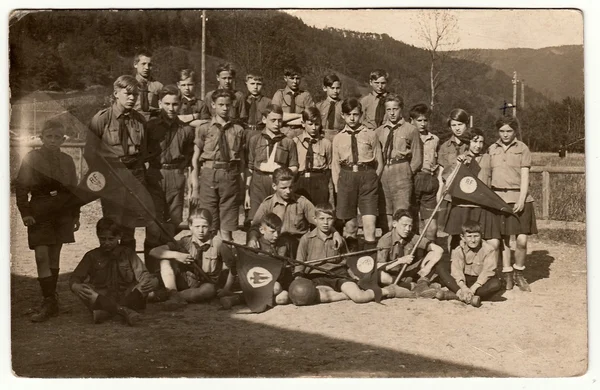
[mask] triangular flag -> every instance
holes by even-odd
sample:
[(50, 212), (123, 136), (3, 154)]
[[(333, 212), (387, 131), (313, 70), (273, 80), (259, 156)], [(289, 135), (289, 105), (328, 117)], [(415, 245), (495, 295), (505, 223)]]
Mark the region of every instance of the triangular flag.
[(261, 313), (274, 306), (274, 298), (273, 287), (283, 268), (283, 262), (265, 254), (258, 254), (242, 247), (236, 246), (237, 255), (236, 264), (239, 281), (242, 289), (245, 301), (250, 310), (255, 313)]
[(359, 280), (357, 284), (362, 290), (373, 290), (375, 294), (375, 302), (380, 302), (382, 295), (382, 291), (379, 285), (378, 270), (377, 272), (376, 262), (373, 256), (364, 256), (354, 255), (356, 256), (351, 256), (346, 259), (346, 263), (352, 272)]
[(453, 180), (449, 188), (449, 193), (452, 197), (472, 203), (476, 205), (493, 209), (508, 213), (512, 213), (512, 208), (493, 191), (482, 182), (472, 170), (461, 164), (456, 175)]

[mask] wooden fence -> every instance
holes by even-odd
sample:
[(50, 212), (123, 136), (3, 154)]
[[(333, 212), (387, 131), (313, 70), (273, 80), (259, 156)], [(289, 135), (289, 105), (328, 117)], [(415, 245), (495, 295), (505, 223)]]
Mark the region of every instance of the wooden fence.
[(547, 220), (549, 219), (550, 211), (550, 201), (551, 196), (550, 175), (551, 173), (558, 174), (585, 174), (585, 167), (581, 166), (570, 167), (568, 166), (532, 166), (530, 172), (533, 173), (542, 173), (542, 219)]

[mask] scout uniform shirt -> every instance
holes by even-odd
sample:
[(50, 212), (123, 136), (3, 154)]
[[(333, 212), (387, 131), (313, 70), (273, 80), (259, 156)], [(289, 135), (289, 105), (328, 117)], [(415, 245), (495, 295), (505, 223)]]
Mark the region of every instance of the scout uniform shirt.
[[(491, 187), (506, 203), (515, 203), (519, 200), (521, 177), (521, 168), (531, 168), (531, 153), (528, 147), (522, 142), (516, 139), (506, 146), (499, 140), (490, 146), (488, 150), (492, 172)], [(533, 202), (533, 198), (528, 194), (525, 202)]]
[(262, 120), (264, 111), (269, 104), (271, 104), (271, 99), (266, 97), (261, 94), (255, 96), (255, 95), (248, 94), (245, 99), (248, 115), (247, 124), (250, 129), (256, 130), (264, 127)]
[(211, 115), (207, 104), (203, 101), (194, 97), (189, 98), (186, 96), (182, 95), (181, 100), (181, 106), (180, 110), (179, 115), (183, 115), (198, 114), (198, 119), (211, 119)]
[[(344, 129), (334, 137), (332, 145), (332, 160), (331, 164), (332, 174), (334, 178), (339, 177), (341, 166), (353, 167), (362, 164), (367, 164), (374, 163), (374, 170), (376, 167), (376, 156), (381, 153), (381, 148), (379, 140), (375, 132), (371, 131), (366, 127), (362, 125), (355, 131), (347, 125)], [(352, 133), (356, 135), (358, 152), (358, 161), (354, 161), (352, 153)], [(337, 187), (337, 182), (333, 184)]]
[(281, 106), (284, 113), (302, 113), (306, 108), (314, 106), (313, 100), (309, 92), (299, 89), (296, 91), (292, 91), (287, 85), (284, 89), (280, 89), (276, 91), (272, 99), (272, 104)]
[(271, 173), (278, 168), (283, 167), (298, 167), (298, 159), (296, 145), (293, 140), (280, 133), (276, 135), (266, 128), (259, 134), (254, 135), (248, 144), (248, 168), (251, 170), (257, 170), (263, 172)]
[(148, 272), (144, 264), (133, 249), (119, 245), (114, 250), (107, 252), (99, 248), (94, 249), (86, 253), (71, 275), (69, 281), (70, 287), (75, 283), (87, 283), (91, 285), (95, 291), (101, 294), (105, 294), (110, 297), (118, 297), (128, 292), (138, 284), (150, 279), (154, 281), (155, 287), (158, 287), (158, 280)]
[[(201, 152), (200, 161), (240, 162), (244, 162), (244, 129), (239, 125), (232, 122), (221, 124), (213, 117), (212, 121), (204, 123), (197, 127), (195, 143)], [(228, 150), (223, 150), (222, 140), (221, 136), (224, 131)], [(225, 156), (224, 152), (228, 155)]]
[(275, 213), (283, 222), (281, 233), (289, 233), (293, 235), (301, 235), (309, 232), (309, 224), (316, 225), (314, 205), (307, 199), (303, 196), (291, 193), (288, 201), (281, 199), (276, 193), (267, 197), (260, 205), (252, 221), (252, 226), (257, 228), (260, 224), (263, 217), (269, 213)]
[[(208, 282), (216, 283), (219, 277), (221, 272), (224, 268), (221, 253), (222, 240), (216, 235), (203, 242), (196, 241), (191, 234), (178, 240), (176, 244), (172, 242), (168, 243), (169, 250), (182, 252), (190, 254), (196, 264), (207, 274), (210, 279)], [(203, 282), (207, 282), (191, 265), (178, 264), (178, 267), (183, 270), (190, 271), (195, 274), (199, 281)]]
[[(419, 236), (414, 234), (413, 234), (405, 239), (399, 236), (395, 228), (392, 229), (392, 230), (381, 237), (377, 246), (379, 248), (387, 248), (378, 251), (377, 258), (378, 265), (386, 263), (392, 262), (406, 255), (409, 255), (417, 243)], [(419, 267), (423, 258), (424, 258), (427, 248), (430, 242), (427, 238), (423, 237), (419, 243), (417, 249), (414, 254), (414, 259), (412, 263), (408, 265), (405, 271), (407, 273)], [(398, 265), (395, 269), (403, 267), (403, 265)]]
[(421, 171), (432, 174), (436, 172), (438, 165), (438, 155), (439, 137), (438, 137), (430, 132), (420, 132), (420, 138), (422, 142), (423, 146), (423, 161)]
[(384, 165), (388, 165), (394, 162), (405, 161), (410, 163), (411, 172), (414, 174), (419, 170), (422, 164), (423, 152), (420, 136), (416, 127), (401, 119), (398, 123), (393, 124), (387, 120), (383, 125), (375, 130), (380, 142), (382, 148)]
[[(311, 137), (307, 132), (304, 132), (293, 139), (297, 147), (299, 173), (312, 172), (321, 172), (331, 168), (332, 152), (332, 145), (329, 140), (320, 135), (315, 138)], [(312, 149), (312, 159), (310, 153), (310, 149)]]
[[(176, 165), (180, 170), (190, 165), (191, 157), (193, 153), (193, 148), (195, 136), (195, 131), (192, 127), (187, 125), (177, 118), (171, 119), (162, 114), (157, 118), (153, 118), (147, 124), (149, 142), (148, 140), (149, 155), (154, 157), (150, 161), (150, 168), (161, 169), (163, 164), (170, 165)], [(168, 168), (171, 169), (177, 168), (174, 166)]]
[(442, 177), (445, 182), (454, 169), (457, 163), (457, 157), (462, 154), (466, 153), (469, 147), (468, 143), (464, 143), (458, 144), (456, 137), (453, 134), (450, 139), (445, 142), (439, 147), (438, 156), (438, 164), (443, 167)]
[[(316, 228), (301, 237), (298, 247), (296, 259), (305, 262), (318, 259), (335, 256), (349, 252), (344, 241), (342, 248), (335, 249), (335, 243), (333, 238), (334, 229), (328, 235)], [(321, 264), (314, 264), (322, 268), (332, 271), (337, 270), (336, 274), (342, 276), (347, 275), (345, 263), (345, 259), (341, 256), (339, 259)], [(300, 264), (295, 266), (294, 270), (294, 274), (324, 274), (320, 271)]]
[[(246, 120), (248, 115), (245, 100), (244, 94), (242, 92), (235, 90), (230, 90), (234, 97), (231, 108), (229, 111), (229, 119), (237, 123), (242, 122)], [(204, 100), (209, 110), (211, 117), (215, 117), (215, 112), (212, 106), (213, 101), (212, 97), (216, 90), (214, 90), (207, 93)]]
[(383, 113), (381, 123), (377, 123), (376, 118), (377, 108), (381, 100), (384, 100), (388, 93), (386, 92), (382, 94), (378, 95), (374, 91), (359, 99), (363, 109), (363, 116), (362, 121), (363, 125), (368, 128), (373, 130), (380, 126), (386, 121), (385, 109), (383, 109)]
[(479, 249), (473, 250), (467, 246), (465, 242), (461, 240), (460, 245), (453, 250), (451, 254), (451, 276), (455, 279), (458, 284), (461, 281), (465, 282), (465, 275), (477, 276), (476, 284), (480, 286), (484, 285), (488, 280), (494, 276), (497, 262), (497, 253), (493, 247), (483, 240)]
[(328, 97), (326, 99), (316, 104), (316, 106), (321, 114), (321, 118), (323, 129), (328, 130), (334, 130), (341, 131), (345, 126), (345, 122), (343, 118), (341, 109), (342, 101), (341, 99), (336, 101)]
[[(146, 121), (159, 112), (158, 96), (163, 87), (163, 84), (150, 78), (149, 79), (145, 79), (137, 73), (135, 77), (139, 84), (139, 95), (134, 105), (133, 109), (141, 113), (144, 117)], [(145, 94), (147, 100), (145, 102), (142, 94)], [(142, 107), (147, 103), (147, 107)]]

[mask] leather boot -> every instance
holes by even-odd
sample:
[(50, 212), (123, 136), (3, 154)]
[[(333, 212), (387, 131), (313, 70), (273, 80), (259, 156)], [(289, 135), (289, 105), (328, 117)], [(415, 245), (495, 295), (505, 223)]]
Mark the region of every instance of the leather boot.
[(118, 306), (117, 309), (117, 314), (121, 316), (129, 326), (134, 326), (140, 322), (141, 318), (140, 314), (133, 310), (123, 306)]
[(58, 315), (58, 307), (57, 296), (55, 292), (55, 281), (54, 276), (51, 276), (43, 278), (37, 278), (40, 285), (44, 299), (42, 303), (41, 309), (35, 314), (31, 318), (31, 322), (43, 322), (47, 320), (51, 317)]
[(530, 286), (524, 277), (523, 272), (523, 270), (514, 269), (514, 280), (515, 284), (519, 287), (521, 291), (527, 292), (531, 292)]
[(470, 305), (474, 307), (480, 307), (481, 305), (481, 297), (474, 295), (471, 300)]
[(437, 291), (435, 298), (439, 300), (459, 300), (457, 296), (454, 292), (442, 290), (441, 289)]
[(505, 288), (507, 290), (512, 290), (514, 286), (513, 274), (512, 270), (511, 272), (502, 272), (503, 278), (504, 276)]
[(385, 287), (388, 289), (392, 294), (393, 292), (393, 296), (388, 296), (391, 298), (416, 298), (417, 294), (413, 291), (411, 291), (407, 289), (394, 284), (392, 284)]

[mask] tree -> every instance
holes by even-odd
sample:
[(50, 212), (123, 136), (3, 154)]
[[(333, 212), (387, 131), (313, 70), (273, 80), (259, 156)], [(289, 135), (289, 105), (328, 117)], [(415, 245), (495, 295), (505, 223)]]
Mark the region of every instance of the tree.
[(458, 21), (456, 16), (448, 10), (421, 10), (417, 17), (417, 36), (423, 40), (426, 49), (429, 55), (430, 64), (429, 65), (430, 107), (433, 113), (436, 101), (436, 94), (438, 90), (444, 82), (442, 75), (446, 61), (449, 57), (447, 51), (452, 49), (459, 41), (457, 34)]

